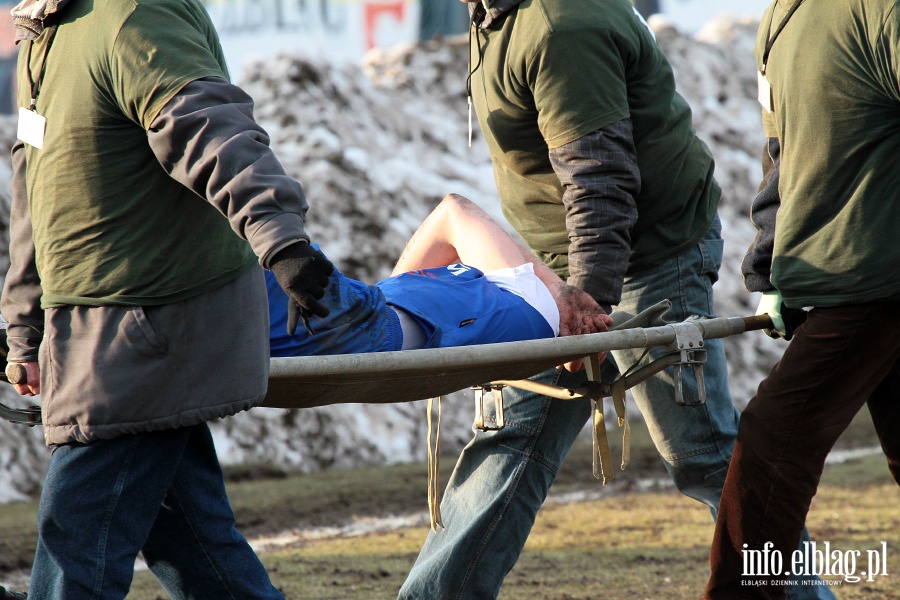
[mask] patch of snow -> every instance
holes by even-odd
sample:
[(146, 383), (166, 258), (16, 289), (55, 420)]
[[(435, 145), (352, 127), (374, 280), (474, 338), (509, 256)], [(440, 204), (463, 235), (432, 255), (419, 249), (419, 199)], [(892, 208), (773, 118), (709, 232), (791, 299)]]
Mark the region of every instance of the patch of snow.
[(878, 445), (865, 447), (849, 449), (840, 449), (832, 450), (827, 457), (825, 463), (828, 464), (841, 464), (862, 458), (882, 454), (883, 450)]

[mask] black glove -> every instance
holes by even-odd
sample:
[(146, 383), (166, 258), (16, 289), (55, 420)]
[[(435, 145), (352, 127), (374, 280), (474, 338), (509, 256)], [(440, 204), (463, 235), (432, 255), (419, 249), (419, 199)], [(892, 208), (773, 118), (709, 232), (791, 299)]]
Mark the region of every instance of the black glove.
[(799, 308), (792, 308), (782, 304), (782, 318), (784, 322), (785, 330), (785, 335), (783, 336), (786, 341), (790, 341), (792, 338), (795, 330), (799, 328), (807, 320), (808, 314), (806, 310)]
[(319, 251), (306, 242), (298, 242), (279, 251), (270, 262), (270, 268), (280, 285), (289, 297), (287, 331), (290, 336), (295, 333), (298, 321), (301, 317), (308, 330), (313, 333), (307, 320), (310, 314), (325, 318), (329, 314), (329, 310), (317, 300), (323, 297), (334, 268), (330, 261)]

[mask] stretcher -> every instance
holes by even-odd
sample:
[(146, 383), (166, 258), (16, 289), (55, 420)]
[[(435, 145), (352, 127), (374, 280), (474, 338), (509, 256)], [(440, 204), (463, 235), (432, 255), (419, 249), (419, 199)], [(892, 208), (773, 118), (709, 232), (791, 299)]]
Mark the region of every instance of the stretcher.
[[(635, 315), (613, 313), (614, 326), (609, 332), (546, 339), (460, 347), (357, 354), (279, 358), (271, 358), (268, 390), (262, 407), (297, 409), (348, 403), (379, 404), (429, 400), (429, 474), (429, 497), (433, 494), (432, 527), (441, 524), (436, 504), (437, 438), (432, 446), (432, 401), (448, 394), (468, 388), (476, 389), (475, 426), (486, 430), (503, 428), (503, 388), (510, 387), (538, 392), (562, 400), (591, 400), (593, 413), (594, 475), (606, 482), (614, 477), (608, 441), (603, 399), (611, 398), (619, 426), (624, 428), (622, 469), (627, 464), (629, 431), (625, 406), (625, 391), (668, 367), (674, 367), (675, 403), (686, 407), (706, 402), (702, 368), (706, 357), (704, 341), (771, 327), (769, 316), (694, 318), (678, 323), (666, 323), (665, 316), (672, 304), (665, 300)], [(664, 347), (663, 355), (642, 365), (643, 359), (610, 381), (602, 381), (598, 354), (613, 350)], [(530, 377), (573, 360), (584, 360), (588, 381), (574, 390), (529, 381)], [(12, 408), (0, 404), (0, 419), (37, 426), (40, 422), (40, 407)], [(687, 397), (682, 383), (685, 370), (690, 370), (697, 381), (695, 397)], [(487, 418), (485, 408), (493, 405), (492, 414)]]
[[(524, 380), (550, 368), (605, 351), (631, 348), (668, 347), (677, 352), (677, 356), (664, 358), (665, 364), (654, 364), (651, 369), (654, 373), (671, 364), (688, 366), (698, 372), (704, 352), (702, 346), (705, 339), (719, 338), (772, 326), (767, 316), (702, 319), (690, 319), (682, 323), (667, 323), (664, 318), (671, 305), (666, 300), (634, 316), (614, 312), (615, 327), (609, 332), (546, 339), (460, 347), (361, 354), (271, 359), (269, 386), (264, 406), (279, 408), (302, 408), (345, 403), (397, 403), (432, 398), (470, 387), (477, 387), (497, 381), (511, 382)], [(586, 389), (550, 394), (562, 398), (594, 397), (600, 391), (610, 392), (610, 385), (597, 382)], [(653, 374), (643, 370), (629, 378), (626, 387), (630, 387)]]
[[(604, 398), (611, 398), (619, 428), (623, 429), (621, 469), (628, 464), (630, 433), (625, 405), (625, 391), (670, 366), (674, 369), (675, 404), (693, 407), (705, 403), (705, 388), (702, 367), (706, 358), (705, 341), (773, 326), (767, 315), (705, 319), (692, 318), (680, 323), (666, 323), (665, 316), (672, 304), (665, 300), (634, 316), (623, 313), (612, 314), (615, 325), (610, 332), (556, 338), (461, 347), (364, 354), (271, 359), (269, 386), (263, 406), (294, 409), (344, 403), (392, 403), (428, 399), (428, 500), (432, 530), (442, 527), (438, 473), (441, 396), (467, 388), (476, 389), (474, 427), (484, 430), (504, 428), (503, 388), (510, 387), (537, 392), (561, 400), (589, 400), (592, 404), (593, 475), (605, 484), (615, 477), (607, 431)], [(666, 352), (643, 365), (643, 358), (611, 381), (602, 381), (598, 354), (610, 350), (663, 347)], [(528, 380), (535, 375), (573, 360), (584, 360), (588, 381), (573, 390)], [(690, 369), (697, 386), (682, 386), (684, 371)], [(437, 425), (433, 424), (433, 400), (438, 399)], [(697, 390), (692, 398), (686, 390)]]

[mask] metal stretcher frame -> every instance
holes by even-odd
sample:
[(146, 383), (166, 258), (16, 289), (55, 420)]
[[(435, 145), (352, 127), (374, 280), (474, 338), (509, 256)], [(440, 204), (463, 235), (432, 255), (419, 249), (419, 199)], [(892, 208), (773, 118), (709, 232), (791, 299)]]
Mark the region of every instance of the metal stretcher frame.
[[(625, 406), (625, 391), (670, 366), (674, 368), (675, 403), (688, 407), (706, 402), (702, 367), (706, 358), (705, 341), (773, 326), (768, 315), (704, 319), (692, 318), (680, 323), (666, 323), (663, 318), (672, 305), (666, 300), (634, 316), (613, 313), (615, 327), (609, 332), (547, 339), (472, 346), (377, 353), (271, 358), (268, 390), (262, 407), (297, 409), (345, 403), (396, 403), (428, 399), (428, 501), (432, 530), (442, 528), (438, 474), (441, 396), (467, 388), (481, 389), (480, 398), (476, 398), (475, 426), (485, 430), (503, 428), (503, 387), (516, 387), (564, 400), (587, 399), (591, 401), (593, 475), (605, 483), (615, 478), (604, 412), (604, 398), (611, 397), (619, 427), (624, 427), (621, 468), (628, 464), (630, 433)], [(613, 381), (601, 382), (598, 353), (620, 349), (660, 347), (667, 351), (646, 365), (634, 364)], [(530, 381), (529, 377), (571, 361), (583, 359), (587, 372), (587, 382), (574, 390)], [(15, 423), (40, 424), (40, 407), (17, 409), (0, 405), (0, 417)], [(682, 385), (683, 369), (689, 368), (696, 380), (696, 397), (686, 398)], [(438, 398), (437, 436), (432, 443), (432, 400)], [(485, 395), (493, 395), (494, 406), (493, 419), (485, 417)]]
[[(377, 353), (272, 359), (268, 393), (262, 406), (281, 408), (305, 408), (341, 403), (396, 403), (432, 398), (470, 387), (478, 387), (498, 381), (510, 385), (567, 362), (610, 350), (673, 345), (679, 332), (690, 328), (701, 345), (688, 350), (702, 350), (702, 340), (725, 337), (772, 326), (768, 316), (691, 319), (680, 324), (667, 324), (661, 320), (670, 305), (661, 302), (635, 317), (613, 314), (619, 324), (610, 332), (545, 339), (473, 346)], [(578, 393), (558, 390), (549, 395), (565, 398), (579, 397)], [(594, 397), (596, 390), (582, 390), (580, 397)], [(633, 376), (630, 387), (639, 381)], [(656, 372), (667, 365), (656, 365)]]
[[(768, 315), (704, 319), (694, 318), (678, 323), (667, 323), (662, 319), (672, 305), (666, 300), (635, 316), (614, 314), (615, 327), (609, 332), (557, 338), (474, 346), (379, 353), (272, 359), (268, 391), (263, 406), (294, 409), (341, 403), (394, 403), (436, 398), (466, 388), (482, 389), (481, 397), (476, 399), (475, 426), (482, 429), (501, 429), (504, 425), (502, 389), (507, 386), (538, 392), (561, 400), (590, 399), (592, 408), (593, 466), (594, 476), (606, 483), (615, 477), (607, 433), (603, 399), (611, 396), (619, 427), (624, 427), (621, 469), (628, 463), (630, 432), (625, 411), (625, 391), (670, 366), (674, 367), (675, 402), (683, 407), (705, 403), (705, 388), (702, 366), (705, 361), (704, 341), (772, 327)], [(643, 366), (634, 365), (614, 381), (602, 383), (597, 355), (601, 352), (620, 349), (649, 348), (659, 346), (666, 348), (664, 355)], [(530, 381), (529, 377), (576, 359), (583, 359), (588, 372), (588, 382), (576, 389), (568, 389)], [(431, 448), (431, 405), (429, 401), (429, 505), (433, 530), (441, 526), (436, 477), (438, 448)], [(697, 398), (686, 398), (682, 386), (684, 368), (690, 369), (696, 379)], [(485, 393), (492, 393), (494, 398), (493, 420), (484, 418)]]
[[(662, 318), (669, 307), (669, 303), (661, 303), (634, 317), (613, 314), (619, 324), (610, 332), (555, 338), (474, 346), (376, 353), (279, 358), (271, 358), (268, 392), (262, 407), (297, 409), (344, 403), (398, 403), (437, 397), (470, 387), (492, 387), (498, 385), (529, 386), (528, 378), (561, 364), (610, 350), (673, 345), (683, 330), (693, 332), (691, 339), (700, 340), (724, 337), (771, 326), (768, 316), (691, 319), (680, 324), (665, 324)], [(611, 395), (611, 385), (596, 381), (579, 390), (541, 389), (543, 393), (562, 398), (595, 398)], [(34, 425), (40, 423), (39, 407), (20, 409), (0, 405), (0, 418), (13, 422)], [(670, 364), (680, 364), (685, 361), (668, 358), (664, 364), (650, 364), (624, 380), (626, 387), (630, 387)]]

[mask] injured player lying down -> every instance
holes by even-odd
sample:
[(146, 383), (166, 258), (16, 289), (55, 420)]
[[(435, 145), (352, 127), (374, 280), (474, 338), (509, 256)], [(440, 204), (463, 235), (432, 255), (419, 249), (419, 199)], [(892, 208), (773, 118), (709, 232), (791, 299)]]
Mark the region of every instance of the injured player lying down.
[(293, 335), (286, 334), (288, 300), (272, 273), (266, 272), (269, 299), (271, 356), (294, 356), (378, 352), (495, 343), (606, 331), (613, 322), (588, 294), (569, 286), (474, 203), (456, 194), (446, 196), (410, 239), (390, 277), (372, 286), (346, 277), (335, 269), (321, 301), (329, 310), (327, 317), (309, 317), (309, 330), (299, 327)]

